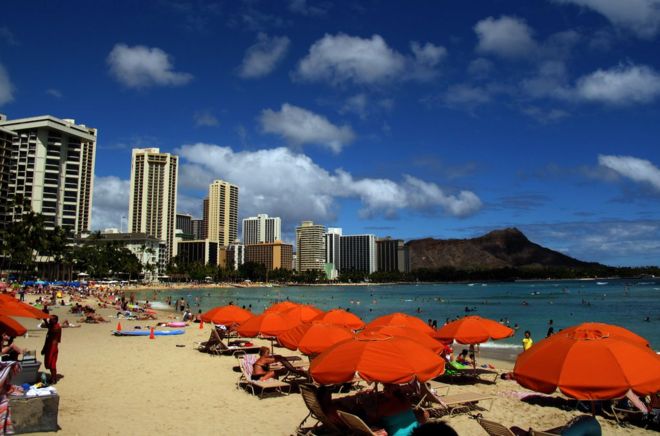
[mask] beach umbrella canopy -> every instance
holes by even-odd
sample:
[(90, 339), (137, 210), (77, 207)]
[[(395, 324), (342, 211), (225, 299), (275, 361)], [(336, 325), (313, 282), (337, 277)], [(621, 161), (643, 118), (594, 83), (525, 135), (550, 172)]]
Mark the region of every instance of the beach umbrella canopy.
[(334, 309), (327, 312), (321, 314), (314, 320), (346, 327), (351, 329), (356, 330), (364, 328), (365, 324), (360, 318), (352, 313), (346, 311), (342, 309)]
[(48, 319), (49, 315), (42, 311), (28, 304), (19, 301), (10, 295), (6, 294), (0, 294), (0, 315), (42, 319)]
[(272, 305), (265, 310), (265, 312), (276, 312), (274, 313), (283, 312), (289, 310), (299, 305), (297, 303), (289, 301), (281, 301), (283, 302), (276, 303)]
[(8, 316), (4, 316), (0, 315), (0, 332), (6, 333), (11, 336), (15, 337), (24, 335), (27, 331), (27, 329), (17, 321)]
[(215, 324), (228, 326), (226, 325), (241, 324), (254, 316), (250, 311), (234, 305), (227, 305), (216, 307), (202, 314), (201, 319), (205, 322), (211, 322)]
[(259, 335), (268, 336), (276, 336), (296, 326), (297, 324), (280, 313), (274, 312), (265, 312), (262, 314), (251, 318), (240, 324), (237, 330), (240, 335), (246, 337), (255, 337)]
[(645, 347), (650, 347), (649, 343), (646, 339), (627, 329), (616, 325), (594, 322), (588, 322), (564, 329), (560, 332), (565, 333), (581, 329), (582, 330), (588, 329), (591, 330), (598, 330), (605, 333), (610, 337), (614, 337), (638, 344)]
[(349, 329), (345, 327), (327, 323), (319, 322), (302, 324), (292, 329), (285, 331), (277, 336), (280, 343), (285, 347), (291, 350), (299, 350), (306, 355), (315, 355), (322, 352), (331, 346), (337, 343), (354, 337), (354, 333)]
[(432, 351), (408, 338), (396, 337), (373, 332), (335, 344), (327, 349), (313, 360), (310, 367), (310, 374), (315, 381), (321, 384), (338, 384), (352, 381), (356, 375), (368, 382), (374, 382), (400, 384), (408, 383), (414, 380), (424, 382), (437, 376), (444, 372), (444, 360)]
[(398, 312), (386, 315), (377, 318), (367, 324), (367, 328), (380, 327), (380, 326), (391, 325), (402, 326), (420, 331), (431, 335), (435, 331), (425, 322), (417, 317)]
[(322, 310), (310, 305), (296, 305), (296, 306), (284, 311), (278, 312), (282, 314), (286, 317), (298, 324), (310, 322), (323, 313)]
[(436, 353), (440, 353), (445, 347), (444, 345), (427, 334), (420, 331), (403, 326), (387, 325), (383, 325), (384, 326), (369, 327), (359, 334), (358, 337), (362, 335), (368, 334), (375, 332), (397, 337), (404, 337), (412, 340), (430, 349)]
[(625, 339), (608, 335), (606, 330), (582, 328), (574, 328), (569, 331), (561, 331), (537, 343), (519, 356), (514, 367), (514, 378), (520, 385), (538, 392), (549, 394), (558, 389), (567, 396), (580, 400), (604, 400), (622, 397), (630, 390), (639, 395), (647, 395), (660, 391), (660, 357), (651, 349)]
[(500, 322), (477, 316), (467, 316), (447, 324), (432, 334), (434, 338), (445, 341), (455, 340), (457, 342), (463, 344), (476, 344), (486, 342), (491, 339), (495, 340), (502, 339), (513, 336), (514, 330), (499, 323)]

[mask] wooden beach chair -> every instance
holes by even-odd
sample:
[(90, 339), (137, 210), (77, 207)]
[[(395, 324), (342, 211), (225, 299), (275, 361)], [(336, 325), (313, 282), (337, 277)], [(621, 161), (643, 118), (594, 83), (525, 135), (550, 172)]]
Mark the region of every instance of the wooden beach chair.
[[(333, 421), (329, 418), (323, 410), (317, 396), (316, 386), (310, 384), (300, 385), (300, 391), (304, 402), (309, 412), (305, 418), (301, 422), (297, 428), (296, 434), (302, 436), (309, 436), (319, 434), (334, 434), (341, 435), (346, 433), (347, 428), (341, 428)], [(312, 427), (304, 428), (305, 423), (311, 418), (317, 421)]]
[(477, 417), (477, 421), (483, 429), (487, 432), (489, 436), (517, 436), (523, 434), (527, 434), (528, 432), (523, 430), (522, 432), (515, 432), (514, 429), (518, 429), (517, 427), (509, 428), (500, 423), (484, 419), (480, 417)]
[(382, 428), (368, 426), (361, 418), (357, 416), (347, 412), (341, 411), (337, 411), (338, 415), (347, 426), (352, 434), (363, 435), (378, 436), (380, 431), (382, 431)]
[[(275, 391), (281, 394), (285, 395), (290, 393), (291, 386), (290, 384), (276, 379), (260, 380), (252, 380), (253, 361), (248, 358), (243, 359), (239, 359), (239, 366), (241, 370), (241, 374), (237, 382), (237, 388), (244, 386), (251, 391), (252, 395), (256, 395), (260, 400), (267, 391)], [(283, 392), (285, 388), (287, 392)]]
[(281, 364), (286, 371), (286, 373), (281, 380), (288, 382), (301, 383), (307, 383), (311, 381), (311, 377), (308, 371), (308, 365), (297, 365), (287, 358), (283, 358), (276, 361)]
[(420, 393), (422, 398), (416, 406), (426, 411), (433, 417), (440, 417), (448, 414), (450, 417), (455, 414), (466, 413), (472, 410), (479, 401), (490, 401), (488, 408), (484, 409), (489, 411), (492, 407), (493, 402), (498, 396), (470, 392), (450, 395), (440, 396), (433, 392), (431, 385), (428, 383), (420, 383)]

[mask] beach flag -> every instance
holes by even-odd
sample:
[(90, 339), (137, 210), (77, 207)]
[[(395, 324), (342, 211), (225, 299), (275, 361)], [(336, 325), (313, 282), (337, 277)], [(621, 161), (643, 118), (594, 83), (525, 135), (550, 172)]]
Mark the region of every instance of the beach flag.
[(154, 328), (152, 327), (151, 326), (150, 331), (149, 339), (155, 339)]

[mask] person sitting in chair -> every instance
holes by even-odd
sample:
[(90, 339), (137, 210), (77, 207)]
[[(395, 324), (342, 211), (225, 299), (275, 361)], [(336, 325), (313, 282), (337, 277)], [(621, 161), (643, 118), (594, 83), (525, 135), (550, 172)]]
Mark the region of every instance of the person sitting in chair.
[(270, 379), (275, 377), (275, 371), (269, 369), (269, 365), (275, 362), (276, 360), (274, 357), (270, 356), (270, 350), (266, 347), (261, 347), (259, 353), (259, 357), (253, 365), (252, 379), (262, 381)]
[(1, 350), (2, 354), (6, 354), (9, 356), (9, 360), (13, 361), (17, 361), (19, 355), (23, 355), (26, 351), (19, 347), (15, 344), (13, 342), (15, 338), (11, 336), (5, 332), (2, 332), (2, 346)]

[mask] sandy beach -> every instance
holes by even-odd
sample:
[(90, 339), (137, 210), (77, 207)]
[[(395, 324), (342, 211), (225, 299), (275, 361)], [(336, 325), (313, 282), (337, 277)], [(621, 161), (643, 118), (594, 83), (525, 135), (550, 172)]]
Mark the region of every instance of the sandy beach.
[[(110, 323), (84, 324), (79, 328), (64, 328), (58, 367), (63, 377), (56, 386), (60, 396), (59, 423), (62, 435), (113, 434), (225, 434), (229, 435), (252, 434), (293, 435), (298, 425), (308, 413), (300, 394), (260, 399), (236, 388), (237, 372), (235, 358), (210, 356), (194, 350), (195, 343), (206, 340), (210, 333), (210, 325), (201, 330), (197, 324), (187, 327), (185, 335), (150, 340), (146, 337), (115, 337), (110, 334), (117, 324), (114, 309), (101, 309), (97, 312), (110, 319)], [(515, 425), (524, 428), (546, 429), (562, 425), (581, 412), (562, 410), (556, 407), (533, 405), (506, 396), (508, 392), (526, 391), (513, 381), (498, 380), (497, 384), (451, 385), (450, 393), (473, 391), (498, 395), (490, 411), (481, 412), (484, 417), (510, 426)], [(28, 337), (15, 340), (19, 346), (40, 352), (46, 331), (37, 327), (37, 320), (19, 319), (29, 330)], [(463, 415), (446, 419), (460, 434), (473, 435), (486, 434), (474, 419)], [(605, 434), (656, 434), (636, 427), (626, 429), (616, 426), (615, 422), (598, 417)], [(63, 320), (77, 323), (78, 316), (67, 313), (69, 307), (56, 307), (51, 310)], [(488, 358), (484, 349), (480, 362), (489, 363), (502, 370), (511, 369), (511, 363)], [(121, 320), (123, 329), (132, 329), (136, 326), (147, 327), (157, 322)], [(159, 322), (176, 315), (172, 313), (159, 313)], [(276, 347), (275, 351), (290, 355), (295, 353)]]

